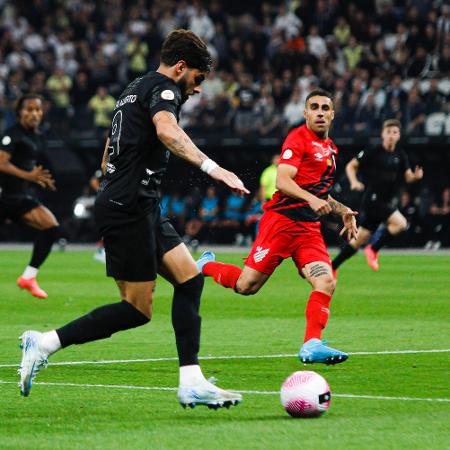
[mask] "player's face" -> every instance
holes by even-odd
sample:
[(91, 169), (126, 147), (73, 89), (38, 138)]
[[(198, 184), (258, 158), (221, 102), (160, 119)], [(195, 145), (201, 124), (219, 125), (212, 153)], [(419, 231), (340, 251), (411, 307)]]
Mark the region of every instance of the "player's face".
[(200, 93), (201, 89), (200, 85), (205, 79), (206, 73), (201, 71), (197, 69), (186, 68), (184, 74), (178, 82), (183, 98), (183, 102), (187, 100), (189, 96)]
[(383, 147), (389, 149), (394, 149), (400, 138), (401, 137), (400, 130), (397, 126), (391, 126), (383, 129), (381, 134)]
[(23, 102), (22, 107), (19, 111), (19, 120), (22, 126), (29, 129), (34, 129), (38, 128), (41, 122), (43, 114), (42, 101), (36, 98), (37, 99), (28, 99)]
[(307, 101), (304, 112), (304, 115), (308, 128), (320, 136), (327, 136), (329, 130), (333, 119), (334, 119), (334, 112), (332, 100), (330, 98), (323, 96), (313, 96)]

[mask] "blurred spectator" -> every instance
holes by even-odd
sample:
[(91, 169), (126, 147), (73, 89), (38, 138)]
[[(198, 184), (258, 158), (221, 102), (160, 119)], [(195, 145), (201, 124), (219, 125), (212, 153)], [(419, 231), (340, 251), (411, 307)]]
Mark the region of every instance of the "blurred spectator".
[(97, 90), (95, 95), (90, 99), (88, 104), (88, 108), (93, 111), (94, 115), (94, 124), (97, 130), (98, 136), (99, 138), (106, 139), (109, 129), (111, 125), (112, 113), (115, 107), (115, 99), (110, 95), (105, 87), (99, 86)]
[(301, 92), (299, 87), (295, 86), (292, 92), (292, 95), (289, 102), (286, 105), (283, 111), (283, 118), (287, 124), (288, 129), (294, 126), (299, 124), (303, 119), (303, 113), (304, 105), (301, 100)]
[(256, 104), (255, 109), (257, 120), (256, 130), (261, 137), (277, 137), (280, 131), (281, 115), (275, 105), (274, 99), (269, 92), (265, 92)]
[(415, 52), (414, 57), (409, 65), (406, 70), (406, 76), (415, 78), (419, 77), (422, 78), (426, 76), (431, 67), (432, 60), (430, 55), (428, 54), (423, 46), (418, 46)]
[(425, 95), (425, 111), (427, 114), (435, 112), (440, 112), (443, 108), (447, 100), (447, 96), (443, 94), (443, 93), (439, 91), (439, 85), (437, 79), (431, 79), (429, 82), (429, 86), (427, 91)]
[(237, 134), (243, 136), (247, 136), (255, 130), (255, 120), (256, 118), (254, 110), (259, 94), (253, 87), (252, 76), (247, 73), (243, 73), (240, 78), (240, 85), (235, 94), (235, 99), (237, 106), (234, 124), (234, 129)]
[(128, 78), (130, 81), (142, 75), (148, 70), (146, 57), (147, 58), (149, 52), (148, 45), (143, 41), (139, 35), (133, 35), (131, 39), (127, 44), (126, 48), (126, 52), (128, 57)]
[(419, 135), (423, 134), (424, 129), (425, 115), (425, 106), (422, 101), (419, 95), (419, 91), (417, 87), (413, 87), (410, 91), (408, 97), (408, 101), (405, 108), (404, 120), (403, 125), (406, 129), (406, 134), (413, 135)]
[(350, 36), (349, 43), (343, 50), (347, 66), (350, 70), (354, 70), (360, 62), (363, 48), (358, 42), (354, 36)]
[(261, 202), (267, 201), (271, 199), (276, 190), (276, 180), (278, 165), (280, 157), (279, 154), (274, 154), (271, 160), (271, 164), (265, 168), (261, 174), (259, 181), (260, 186), (259, 189), (258, 197)]
[(52, 102), (50, 113), (54, 127), (54, 131), (58, 132), (62, 134), (66, 134), (68, 129), (68, 119), (71, 112), (70, 96), (69, 94), (72, 87), (72, 81), (70, 77), (64, 73), (63, 68), (56, 68), (53, 73), (48, 79), (46, 85), (48, 91), (49, 91)]
[(344, 17), (339, 17), (336, 26), (334, 27), (333, 34), (337, 42), (340, 47), (345, 47), (348, 43), (351, 36), (351, 30), (349, 25)]

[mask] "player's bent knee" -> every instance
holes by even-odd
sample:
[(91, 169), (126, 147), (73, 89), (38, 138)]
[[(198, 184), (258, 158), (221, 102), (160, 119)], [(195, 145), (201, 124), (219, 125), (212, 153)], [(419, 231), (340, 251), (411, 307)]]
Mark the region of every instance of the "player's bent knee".
[(334, 293), (336, 286), (336, 282), (334, 278), (330, 276), (325, 276), (327, 277), (321, 277), (321, 279), (316, 281), (314, 284), (314, 289), (317, 290), (327, 293), (328, 295), (332, 295)]

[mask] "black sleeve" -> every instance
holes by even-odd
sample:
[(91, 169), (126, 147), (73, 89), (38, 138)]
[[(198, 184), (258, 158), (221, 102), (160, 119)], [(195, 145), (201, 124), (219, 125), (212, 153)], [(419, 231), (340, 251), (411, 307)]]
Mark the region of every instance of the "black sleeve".
[(17, 143), (17, 139), (16, 132), (15, 134), (13, 129), (6, 129), (0, 140), (0, 150), (10, 153), (11, 155), (14, 153), (15, 147)]
[(144, 101), (144, 106), (149, 112), (152, 118), (158, 111), (167, 111), (173, 113), (177, 119), (178, 118), (178, 114), (181, 104), (181, 93), (178, 87), (171, 82), (165, 82), (157, 85), (152, 88), (147, 95)]
[(356, 158), (359, 163), (361, 167), (366, 167), (369, 163), (374, 153), (374, 149), (370, 147), (370, 149), (363, 150), (359, 152), (356, 156)]
[(401, 173), (403, 174), (409, 169), (411, 169), (411, 165), (407, 154), (403, 149), (400, 149), (399, 152), (401, 160)]

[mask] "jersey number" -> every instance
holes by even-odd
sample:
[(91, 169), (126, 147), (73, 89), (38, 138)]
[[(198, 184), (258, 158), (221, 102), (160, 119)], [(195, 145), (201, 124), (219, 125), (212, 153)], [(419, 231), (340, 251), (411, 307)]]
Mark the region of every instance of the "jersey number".
[(113, 118), (111, 131), (110, 144), (108, 148), (109, 152), (109, 161), (112, 161), (117, 158), (120, 153), (120, 142), (122, 122), (122, 111), (120, 110), (116, 112)]

